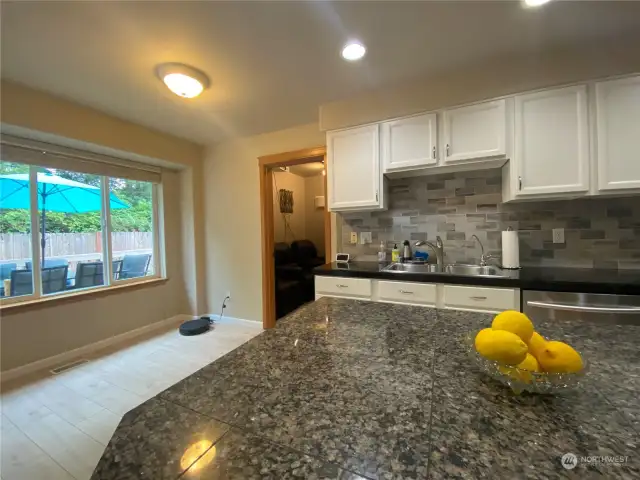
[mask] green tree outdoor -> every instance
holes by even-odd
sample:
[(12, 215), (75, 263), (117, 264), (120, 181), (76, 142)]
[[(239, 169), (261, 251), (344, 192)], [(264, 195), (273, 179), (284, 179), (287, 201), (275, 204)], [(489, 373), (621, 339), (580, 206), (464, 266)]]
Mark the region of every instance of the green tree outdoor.
[[(115, 210), (111, 213), (112, 232), (151, 232), (153, 211), (152, 202), (152, 183), (121, 179), (110, 178), (110, 189), (119, 199), (129, 204), (131, 208)], [(47, 211), (47, 233), (83, 233), (101, 231), (101, 226), (100, 212), (94, 212), (74, 214)], [(30, 233), (30, 224), (29, 211), (25, 209), (0, 209), (0, 233)], [(100, 186), (100, 176), (62, 170), (54, 170), (41, 168), (41, 171), (47, 171), (58, 176), (90, 185)], [(0, 175), (24, 173), (29, 173), (29, 165), (5, 162), (0, 162)]]

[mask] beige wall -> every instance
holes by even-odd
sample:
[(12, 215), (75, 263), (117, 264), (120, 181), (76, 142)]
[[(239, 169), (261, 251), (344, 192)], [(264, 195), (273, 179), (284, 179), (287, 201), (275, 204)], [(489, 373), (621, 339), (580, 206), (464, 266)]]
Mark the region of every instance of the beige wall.
[(321, 174), (309, 177), (305, 177), (305, 206), (306, 210), (305, 217), (305, 222), (306, 238), (312, 241), (318, 250), (318, 256), (325, 256), (324, 218), (325, 208), (316, 208), (314, 202), (316, 196), (324, 196), (324, 176)]
[(188, 167), (180, 171), (180, 201), (182, 252), (182, 271), (184, 279), (184, 285), (189, 301), (189, 309), (183, 313), (195, 315), (202, 314), (208, 311), (206, 300), (206, 274), (205, 263), (204, 218), (203, 164), (196, 164), (192, 167)]
[(226, 314), (230, 316), (258, 321), (262, 321), (261, 247), (261, 236), (258, 163), (259, 156), (325, 145), (325, 136), (315, 123), (257, 136), (235, 139), (218, 144), (207, 151), (204, 168), (205, 194), (205, 233), (207, 276), (207, 299), (210, 312), (218, 312), (226, 292), (232, 293)]
[(637, 46), (640, 42), (640, 38), (625, 38), (613, 43), (599, 43), (592, 45), (582, 45), (580, 49), (559, 50), (552, 53), (504, 58), (474, 65), (459, 71), (423, 79), (368, 93), (349, 99), (326, 104), (320, 107), (320, 130), (329, 130), (364, 124), (383, 120), (497, 97), (541, 88), (629, 73), (640, 72), (640, 56)]
[[(305, 178), (288, 172), (273, 172), (275, 183), (273, 187), (274, 191), (274, 242), (281, 242), (290, 243), (294, 240), (298, 240), (307, 238), (306, 225), (306, 209)], [(289, 227), (285, 230), (285, 222), (283, 214), (280, 213), (279, 204), (278, 191), (282, 189), (291, 190), (293, 193), (293, 198), (294, 202), (293, 213), (287, 216), (287, 220)]]
[(1, 365), (3, 371), (89, 344), (180, 314), (207, 313), (205, 265), (203, 171), (202, 146), (154, 131), (26, 87), (3, 81), (0, 90), (1, 100), (0, 119), (3, 131), (16, 135), (27, 132), (31, 138), (130, 158), (163, 165), (163, 216), (167, 275), (169, 279), (166, 283), (133, 290), (113, 291), (107, 296), (81, 299), (71, 302), (43, 304), (35, 308), (0, 311)]
[(96, 342), (179, 314), (188, 313), (189, 306), (183, 279), (181, 257), (171, 253), (181, 251), (180, 203), (175, 201), (180, 195), (179, 173), (166, 173), (163, 179), (163, 219), (165, 226), (166, 269), (169, 280), (165, 284), (125, 291), (111, 293), (107, 296), (79, 299), (59, 304), (43, 304), (35, 308), (31, 307), (27, 310), (10, 309), (2, 312), (0, 326), (1, 332), (0, 339), (1, 345), (0, 368), (4, 371)]
[(103, 113), (95, 110), (22, 85), (2, 80), (0, 87), (0, 120), (4, 123), (62, 137), (101, 146), (120, 151), (162, 160), (185, 166), (192, 166), (201, 162), (203, 151), (203, 147), (192, 142), (168, 135)]

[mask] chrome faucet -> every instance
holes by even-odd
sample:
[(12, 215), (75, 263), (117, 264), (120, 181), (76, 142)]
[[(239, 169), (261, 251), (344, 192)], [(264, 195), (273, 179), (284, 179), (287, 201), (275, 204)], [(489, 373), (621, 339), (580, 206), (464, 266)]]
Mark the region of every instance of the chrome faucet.
[(474, 234), (471, 238), (475, 238), (480, 246), (481, 249), (480, 266), (486, 266), (487, 264), (487, 260), (494, 258), (499, 258), (499, 256), (498, 255), (488, 254), (485, 255), (484, 251), (484, 247), (481, 241), (478, 237), (478, 236)]
[(425, 245), (429, 247), (434, 251), (436, 255), (437, 264), (440, 268), (444, 266), (444, 248), (442, 240), (440, 236), (436, 236), (436, 245), (428, 241), (417, 241), (414, 245), (417, 247)]

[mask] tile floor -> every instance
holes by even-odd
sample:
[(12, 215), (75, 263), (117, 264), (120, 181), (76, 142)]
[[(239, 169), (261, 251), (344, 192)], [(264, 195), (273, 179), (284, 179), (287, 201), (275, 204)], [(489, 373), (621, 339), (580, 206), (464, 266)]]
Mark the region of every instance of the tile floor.
[(88, 363), (57, 375), (43, 372), (3, 384), (0, 399), (1, 418), (0, 423), (0, 480), (82, 480), (89, 479), (104, 449), (123, 414), (161, 391), (232, 350), (261, 332), (261, 323), (222, 318), (214, 330), (196, 337), (181, 337), (174, 328), (96, 353)]

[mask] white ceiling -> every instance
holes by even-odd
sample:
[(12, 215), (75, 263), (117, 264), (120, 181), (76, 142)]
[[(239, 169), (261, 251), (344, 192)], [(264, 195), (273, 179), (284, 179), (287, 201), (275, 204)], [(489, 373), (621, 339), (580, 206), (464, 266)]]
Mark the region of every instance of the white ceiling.
[[(405, 80), (459, 68), (488, 58), (521, 52), (532, 52), (640, 30), (640, 2), (554, 2), (540, 9), (526, 9), (518, 2), (250, 2), (5, 2), (1, 2), (1, 74), (5, 78), (52, 93), (156, 129), (206, 144), (231, 136), (257, 134), (318, 120), (318, 105)], [(161, 62), (181, 62), (195, 66), (210, 75), (212, 86), (201, 97), (187, 101), (172, 94), (154, 76), (154, 67)], [(342, 45), (352, 37), (362, 39), (369, 51), (360, 63), (347, 63), (338, 56)]]
[(324, 168), (324, 164), (320, 161), (314, 162), (296, 165), (289, 167), (290, 173), (303, 177), (309, 177), (316, 176), (321, 174)]

